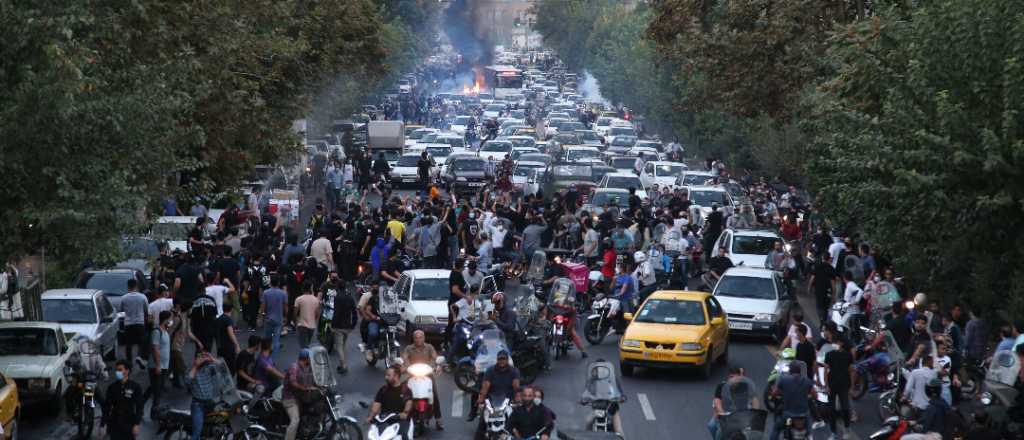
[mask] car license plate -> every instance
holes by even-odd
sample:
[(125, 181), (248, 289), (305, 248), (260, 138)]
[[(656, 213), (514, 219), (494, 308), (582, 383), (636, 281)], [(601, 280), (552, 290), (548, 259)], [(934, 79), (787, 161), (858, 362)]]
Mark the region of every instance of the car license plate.
[(556, 326), (554, 330), (556, 335), (563, 335), (564, 330), (563, 329), (561, 326)]
[(483, 185), (483, 183), (481, 182), (470, 182), (468, 185), (468, 186), (473, 187), (479, 187)]
[(402, 181), (405, 182), (410, 183), (415, 182), (418, 180), (414, 178), (406, 178)]
[(644, 352), (643, 357), (646, 359), (661, 360), (665, 360), (671, 357), (671, 353), (651, 352)]
[(731, 329), (742, 330), (752, 330), (752, 323), (747, 322), (743, 322), (733, 321), (729, 320), (729, 326)]

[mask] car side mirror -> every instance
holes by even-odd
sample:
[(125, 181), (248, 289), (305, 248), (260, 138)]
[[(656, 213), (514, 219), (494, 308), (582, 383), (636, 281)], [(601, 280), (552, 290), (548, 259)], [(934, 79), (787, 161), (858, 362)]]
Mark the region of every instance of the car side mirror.
[(725, 322), (724, 318), (720, 317), (715, 317), (710, 320), (711, 325), (716, 326), (723, 325)]
[(631, 321), (633, 318), (633, 313), (625, 312), (627, 313), (623, 313), (623, 319), (627, 321)]

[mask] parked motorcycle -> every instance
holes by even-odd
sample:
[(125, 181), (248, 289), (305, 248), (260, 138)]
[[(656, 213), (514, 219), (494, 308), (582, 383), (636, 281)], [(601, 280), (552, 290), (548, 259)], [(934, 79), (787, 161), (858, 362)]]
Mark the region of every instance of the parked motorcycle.
[[(310, 362), (315, 390), (308, 400), (302, 403), (301, 416), (297, 438), (303, 440), (362, 440), (362, 431), (355, 419), (343, 414), (342, 407), (343, 397), (339, 394), (332, 394), (331, 389), (337, 385), (329, 364), (329, 356), (327, 350), (321, 346), (310, 347), (311, 353)], [(244, 408), (250, 425), (244, 431), (250, 439), (283, 439), (290, 420), (282, 403), (282, 388), (278, 388), (271, 396), (258, 394)]]
[(584, 336), (589, 343), (593, 345), (600, 345), (609, 332), (612, 328), (619, 329), (622, 327), (620, 301), (616, 298), (607, 296), (602, 293), (597, 296), (593, 303), (593, 310), (586, 319), (584, 323)]
[(581, 405), (590, 406), (592, 413), (587, 424), (589, 430), (597, 432), (622, 432), (622, 427), (615, 425), (615, 416), (619, 410), (619, 406), (626, 400), (613, 364), (603, 359), (598, 359), (588, 365), (586, 380), (580, 402)]
[(98, 381), (107, 377), (106, 370), (100, 353), (94, 341), (82, 335), (76, 337), (75, 342), (78, 346), (78, 350), (65, 362), (64, 375), (68, 385), (68, 393), (65, 397), (65, 407), (71, 419), (77, 426), (76, 439), (89, 439), (95, 426), (97, 402)]
[(402, 433), (402, 426), (403, 424), (398, 414), (393, 413), (387, 414), (378, 414), (371, 423), (367, 435), (367, 440), (398, 440), (402, 439), (404, 434), (409, 438), (413, 438), (412, 433)]

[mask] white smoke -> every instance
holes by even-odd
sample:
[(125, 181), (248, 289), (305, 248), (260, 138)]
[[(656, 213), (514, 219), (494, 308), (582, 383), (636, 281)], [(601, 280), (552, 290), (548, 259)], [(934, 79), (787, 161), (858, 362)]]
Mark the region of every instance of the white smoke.
[(600, 87), (598, 82), (589, 71), (584, 70), (582, 83), (578, 87), (579, 92), (584, 96), (588, 102), (598, 102), (607, 105), (611, 104), (603, 98), (600, 92)]

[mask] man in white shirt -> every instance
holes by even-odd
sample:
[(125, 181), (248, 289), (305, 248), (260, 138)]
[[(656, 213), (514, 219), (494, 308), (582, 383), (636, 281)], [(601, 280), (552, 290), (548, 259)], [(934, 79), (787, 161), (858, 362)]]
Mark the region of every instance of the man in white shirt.
[(152, 302), (148, 305), (148, 314), (150, 315), (152, 323), (160, 323), (159, 318), (160, 312), (173, 310), (173, 300), (169, 296), (169, 288), (164, 284), (160, 284), (157, 290), (157, 299)]
[(313, 242), (310, 249), (310, 255), (320, 264), (326, 266), (329, 272), (335, 270), (335, 264), (333, 260), (333, 251), (331, 242), (323, 233), (321, 236), (315, 240)]
[(213, 298), (216, 304), (217, 312), (217, 317), (220, 317), (223, 313), (224, 295), (230, 295), (235, 293), (235, 287), (228, 278), (222, 278), (222, 284), (214, 284), (212, 283), (205, 288), (205, 294)]
[(930, 380), (937, 378), (937, 372), (932, 368), (933, 362), (933, 358), (927, 355), (922, 357), (921, 366), (915, 369), (907, 376), (907, 380), (903, 394), (906, 398), (910, 400), (912, 406), (921, 411), (923, 411), (928, 407), (929, 399), (925, 391), (925, 387)]
[(843, 274), (843, 279), (845, 284), (844, 295), (844, 300), (847, 304), (849, 313), (861, 313), (860, 304), (864, 297), (863, 290), (856, 284), (850, 271), (845, 271)]
[(838, 268), (838, 262), (839, 256), (842, 251), (846, 249), (845, 245), (841, 239), (837, 237), (833, 237), (833, 243), (829, 246), (828, 251), (830, 257), (830, 261), (833, 268)]

